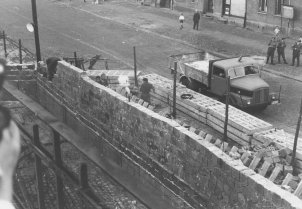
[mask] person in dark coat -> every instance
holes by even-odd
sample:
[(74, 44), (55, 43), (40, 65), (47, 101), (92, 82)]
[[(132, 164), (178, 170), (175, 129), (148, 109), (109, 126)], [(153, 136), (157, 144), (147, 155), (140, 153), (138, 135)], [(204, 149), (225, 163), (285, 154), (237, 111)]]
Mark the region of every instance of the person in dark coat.
[(298, 40), (297, 43), (296, 41), (292, 47), (293, 52), (292, 61), (292, 66), (294, 66), (296, 58), (297, 60), (297, 65), (296, 65), (298, 68), (300, 61), (300, 52), (302, 45), (301, 40)]
[(280, 65), (280, 58), (281, 56), (284, 62), (284, 64), (287, 64), (287, 62), (285, 58), (285, 49), (286, 47), (285, 38), (282, 38), (278, 43), (277, 48), (278, 58), (278, 62)]
[(193, 29), (199, 30), (198, 29), (200, 17), (200, 14), (196, 9), (195, 12), (193, 16), (193, 24), (194, 22)]
[(143, 78), (143, 83), (140, 88), (141, 94), (141, 99), (145, 101), (146, 102), (150, 103), (150, 93), (153, 88), (153, 92), (155, 92), (154, 86), (152, 84), (148, 83), (148, 79), (147, 78)]
[(266, 64), (268, 64), (269, 60), (270, 58), (271, 60), (271, 64), (274, 65), (274, 60), (273, 62), (275, 50), (277, 45), (277, 39), (276, 37), (272, 37), (272, 38), (269, 43), (268, 45), (267, 56)]
[(106, 76), (103, 72), (101, 75), (102, 76), (96, 76), (96, 82), (104, 86), (108, 87), (108, 81)]
[(50, 58), (46, 59), (46, 63), (48, 72), (48, 80), (52, 81), (53, 78), (55, 73), (56, 73), (57, 69), (56, 66), (57, 68), (58, 61), (62, 60), (61, 59), (56, 57), (48, 57)]

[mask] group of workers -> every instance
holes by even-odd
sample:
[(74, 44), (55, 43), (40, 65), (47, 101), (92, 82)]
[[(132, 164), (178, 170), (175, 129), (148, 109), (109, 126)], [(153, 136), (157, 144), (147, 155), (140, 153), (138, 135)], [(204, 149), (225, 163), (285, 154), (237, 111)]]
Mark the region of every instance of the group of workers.
[[(274, 31), (275, 34), (271, 39), (268, 44), (267, 57), (266, 63), (268, 64), (270, 60), (270, 64), (274, 65), (274, 57), (275, 51), (277, 48), (278, 60), (279, 65), (281, 62), (281, 56), (285, 65), (287, 62), (285, 56), (285, 49), (286, 47), (285, 38), (281, 38), (280, 31), (279, 27), (276, 27)], [(292, 64), (290, 65), (294, 66), (296, 61), (296, 66), (298, 67), (300, 63), (300, 53), (302, 46), (302, 39), (300, 38), (299, 40), (295, 41), (295, 42), (292, 46)]]
[[(150, 97), (150, 93), (152, 89), (154, 93), (155, 91), (155, 89), (153, 85), (149, 83), (147, 78), (143, 78), (143, 82), (141, 86), (140, 87), (140, 98), (146, 102), (151, 103)], [(105, 74), (103, 73), (102, 72), (101, 76), (96, 76), (96, 82), (102, 85), (107, 87), (109, 84), (108, 85), (108, 80)], [(132, 94), (137, 94), (137, 92), (133, 91), (132, 90)]]

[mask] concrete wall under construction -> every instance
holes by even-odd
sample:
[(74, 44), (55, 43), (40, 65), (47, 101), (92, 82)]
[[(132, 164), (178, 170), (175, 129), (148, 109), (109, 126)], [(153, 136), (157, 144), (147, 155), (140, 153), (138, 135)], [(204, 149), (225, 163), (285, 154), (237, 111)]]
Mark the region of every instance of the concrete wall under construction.
[(161, 116), (151, 110), (131, 101), (112, 90), (100, 85), (92, 80), (81, 70), (63, 61), (58, 63), (58, 69), (53, 82), (48, 81), (42, 77), (38, 76), (34, 94), (36, 100), (53, 114), (72, 128), (90, 144), (92, 148), (91, 152), (95, 152), (100, 158), (100, 162), (105, 160), (113, 166), (116, 171), (124, 171), (125, 175), (136, 180), (138, 187), (153, 188), (149, 192), (157, 196), (163, 201), (169, 203), (170, 208), (238, 208), (242, 209), (247, 208), (301, 208), (301, 200), (276, 185), (243, 165), (240, 160), (235, 160), (226, 155), (222, 151), (199, 136), (189, 131), (174, 121)]

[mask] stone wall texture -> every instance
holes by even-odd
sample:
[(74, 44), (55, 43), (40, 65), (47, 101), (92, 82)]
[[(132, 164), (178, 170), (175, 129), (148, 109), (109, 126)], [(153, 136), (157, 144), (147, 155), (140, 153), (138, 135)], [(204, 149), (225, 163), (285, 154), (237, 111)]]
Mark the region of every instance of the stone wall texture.
[[(130, 102), (124, 97), (112, 90), (98, 84), (92, 80), (82, 71), (63, 61), (58, 64), (57, 74), (52, 83), (45, 80), (39, 76), (37, 80), (37, 100), (50, 111), (66, 123), (71, 112), (75, 113), (73, 117), (74, 123), (81, 121), (104, 137), (112, 147), (125, 155), (129, 160), (128, 165), (145, 172), (140, 173), (138, 178), (133, 172), (133, 178), (137, 177), (141, 184), (157, 184), (153, 192), (168, 194), (173, 208), (224, 208), (257, 209), (270, 208), (274, 209), (289, 208), (302, 208), (301, 200), (244, 166), (239, 160), (235, 160), (226, 155), (222, 151), (199, 136), (182, 127), (174, 121), (161, 116), (146, 108), (134, 102)], [(70, 122), (71, 127), (82, 136), (83, 128)], [(118, 167), (122, 164), (114, 154), (107, 154)], [(150, 176), (156, 180), (150, 181)], [(87, 138), (92, 137), (86, 134)]]

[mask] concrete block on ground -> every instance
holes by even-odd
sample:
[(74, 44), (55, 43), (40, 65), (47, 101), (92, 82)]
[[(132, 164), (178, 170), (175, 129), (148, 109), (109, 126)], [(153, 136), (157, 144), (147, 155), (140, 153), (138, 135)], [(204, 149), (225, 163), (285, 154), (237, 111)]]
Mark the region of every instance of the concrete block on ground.
[(279, 166), (275, 167), (275, 168), (272, 173), (270, 177), (269, 176), (269, 180), (272, 180), (270, 181), (274, 182), (281, 171), (282, 171), (280, 167)]
[(213, 136), (211, 134), (207, 134), (205, 138), (205, 140), (211, 143), (212, 143), (213, 139)]
[(220, 147), (222, 143), (222, 141), (221, 140), (217, 138), (214, 144), (215, 146)]
[(288, 185), (288, 184), (292, 179), (293, 175), (290, 173), (288, 173), (284, 179), (282, 183), (282, 185)]
[(262, 158), (256, 157), (255, 156), (251, 163), (249, 167), (250, 169), (255, 170), (259, 163), (261, 159)]
[(260, 169), (259, 174), (263, 176), (265, 176), (269, 168), (272, 164), (272, 162), (266, 161), (265, 160), (261, 168)]

